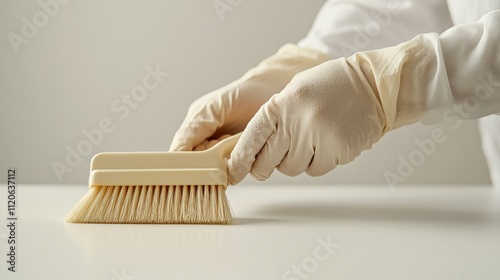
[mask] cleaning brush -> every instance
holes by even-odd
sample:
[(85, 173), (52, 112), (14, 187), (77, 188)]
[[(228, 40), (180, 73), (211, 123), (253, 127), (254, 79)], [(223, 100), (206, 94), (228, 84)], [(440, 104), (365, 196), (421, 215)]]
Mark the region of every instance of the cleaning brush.
[(161, 223), (212, 224), (228, 224), (232, 222), (232, 214), (225, 193), (227, 186), (227, 158), (239, 138), (240, 134), (236, 134), (222, 140), (209, 149), (202, 151), (146, 152), (113, 152), (99, 153), (92, 158), (89, 179), (89, 191), (77, 204), (68, 215), (66, 221), (70, 223)]

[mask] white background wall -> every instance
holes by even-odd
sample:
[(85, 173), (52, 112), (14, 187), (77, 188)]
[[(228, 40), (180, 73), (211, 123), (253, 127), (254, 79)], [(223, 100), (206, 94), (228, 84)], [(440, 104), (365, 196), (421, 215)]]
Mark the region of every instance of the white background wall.
[[(9, 39), (10, 31), (22, 37), (23, 19), (43, 21), (42, 9), (38, 1), (0, 1), (0, 130), (1, 172), (5, 174), (8, 167), (18, 167), (20, 183), (86, 183), (91, 155), (103, 151), (124, 151), (167, 150), (174, 132), (181, 122), (190, 103), (199, 96), (224, 85), (237, 78), (264, 58), (270, 55), (285, 43), (298, 41), (306, 34), (317, 12), (324, 1), (316, 0), (243, 1), (220, 20), (211, 0), (163, 1), (120, 1), (74, 0), (62, 5), (48, 20), (47, 24), (31, 34), (16, 52)], [(445, 143), (437, 144), (436, 149), (402, 184), (489, 184), (487, 169), (481, 150), (476, 122), (467, 122), (455, 130), (448, 126), (441, 126), (447, 138)], [(350, 165), (340, 167), (326, 176), (315, 178), (304, 176), (287, 178), (276, 172), (269, 183), (386, 184), (384, 173), (388, 171), (396, 173), (401, 157), (406, 158), (417, 149), (415, 141), (430, 138), (433, 128), (417, 124), (390, 133), (371, 150), (364, 153)], [(123, 95), (129, 95), (133, 87), (142, 84), (142, 79), (148, 75), (146, 67), (157, 68), (171, 74), (126, 116), (112, 110), (111, 105)], [(114, 128), (112, 132), (104, 134), (102, 140), (94, 145), (82, 159), (72, 167), (66, 163), (67, 147), (74, 150), (86, 139), (82, 132), (97, 129), (103, 119), (110, 119)], [(63, 174), (60, 181), (53, 169), (54, 161), (67, 166), (72, 171)], [(256, 183), (253, 179), (247, 178), (244, 183)]]

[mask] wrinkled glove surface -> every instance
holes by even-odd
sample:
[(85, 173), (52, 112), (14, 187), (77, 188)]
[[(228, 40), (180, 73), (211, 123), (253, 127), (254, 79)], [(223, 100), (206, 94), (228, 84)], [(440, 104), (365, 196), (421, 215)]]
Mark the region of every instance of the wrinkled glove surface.
[(297, 74), (285, 88), (263, 105), (249, 123), (228, 160), (230, 184), (237, 184), (249, 173), (258, 180), (266, 180), (275, 169), (289, 176), (294, 176), (304, 172), (313, 176), (322, 175), (332, 170), (339, 164), (347, 164), (379, 140), (387, 131), (419, 120), (423, 112), (424, 97), (430, 83), (443, 82), (447, 83), (447, 79), (433, 71), (437, 65), (434, 47), (427, 40), (425, 36), (418, 36), (412, 40), (393, 47), (372, 51), (358, 53), (348, 58), (332, 60)]

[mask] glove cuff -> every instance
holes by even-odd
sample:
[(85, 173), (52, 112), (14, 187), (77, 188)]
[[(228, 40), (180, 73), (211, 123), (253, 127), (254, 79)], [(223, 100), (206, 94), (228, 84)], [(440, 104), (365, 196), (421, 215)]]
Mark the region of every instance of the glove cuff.
[(409, 41), (396, 46), (378, 50), (358, 53), (348, 58), (355, 71), (366, 78), (382, 107), (386, 120), (386, 124), (383, 133), (419, 121), (424, 117), (424, 113), (433, 108), (427, 108), (426, 104), (429, 93), (439, 89), (446, 95), (450, 95), (450, 89), (445, 67), (437, 54), (440, 50), (436, 46), (437, 36), (433, 34), (420, 35)]

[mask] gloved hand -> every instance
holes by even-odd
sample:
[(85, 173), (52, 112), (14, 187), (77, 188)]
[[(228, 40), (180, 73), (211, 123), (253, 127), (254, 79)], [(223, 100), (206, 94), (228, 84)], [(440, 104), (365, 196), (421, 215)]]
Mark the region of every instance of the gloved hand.
[(301, 48), (291, 44), (286, 44), (274, 55), (261, 62), (258, 66), (250, 70), (241, 78), (226, 86), (201, 97), (191, 105), (184, 121), (174, 137), (170, 150), (200, 150), (208, 148), (228, 134), (234, 134), (243, 130), (262, 104), (268, 101), (272, 95), (278, 93), (288, 84), (295, 74), (319, 64), (330, 59), (328, 55), (314, 50)]
[(228, 163), (230, 183), (234, 185), (242, 180), (250, 172), (257, 180), (266, 180), (276, 168), (285, 175), (294, 176), (304, 172), (313, 176), (322, 175), (332, 170), (339, 164), (347, 164), (364, 150), (368, 149), (384, 135), (387, 131), (419, 120), (423, 113), (426, 93), (430, 85), (448, 85), (446, 71), (435, 71), (439, 64), (435, 51), (436, 42), (421, 34), (408, 42), (393, 47), (372, 51), (358, 53), (348, 58), (332, 60), (297, 74), (285, 88), (262, 106), (247, 126), (231, 155)]

